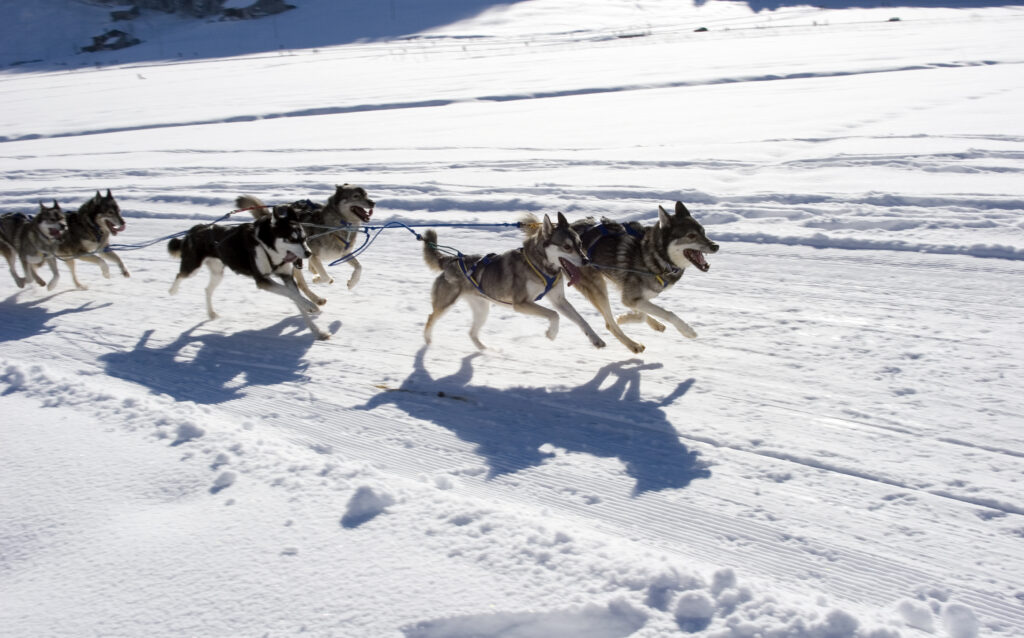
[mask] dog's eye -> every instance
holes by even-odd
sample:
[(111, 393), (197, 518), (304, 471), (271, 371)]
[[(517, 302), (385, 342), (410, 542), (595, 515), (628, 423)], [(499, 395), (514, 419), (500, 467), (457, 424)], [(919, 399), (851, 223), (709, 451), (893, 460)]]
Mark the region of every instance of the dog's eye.
[(698, 235), (694, 232), (690, 232), (687, 236), (688, 239), (695, 239), (697, 236)]

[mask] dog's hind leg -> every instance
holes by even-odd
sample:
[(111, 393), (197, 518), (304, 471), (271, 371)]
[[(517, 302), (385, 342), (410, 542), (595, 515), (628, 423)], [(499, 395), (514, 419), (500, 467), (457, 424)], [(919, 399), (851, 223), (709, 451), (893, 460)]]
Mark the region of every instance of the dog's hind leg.
[(71, 274), (72, 279), (77, 289), (82, 290), (86, 290), (89, 288), (80, 282), (77, 277), (75, 262), (74, 258), (69, 258), (65, 260), (65, 261)]
[(618, 324), (635, 323), (644, 321), (653, 329), (659, 332), (662, 332), (666, 329), (665, 325), (645, 313), (634, 311), (619, 316), (616, 320)]
[(440, 274), (435, 280), (432, 287), (432, 311), (427, 320), (424, 329), (424, 335), (425, 343), (429, 345), (432, 340), (432, 331), (435, 322), (448, 311), (459, 297), (461, 292), (458, 286), (447, 281), (444, 274)]
[(122, 276), (126, 278), (130, 277), (130, 273), (119, 256), (115, 252), (108, 250), (99, 253), (101, 257), (119, 267)]
[(327, 301), (326, 299), (318, 296), (310, 289), (304, 277), (303, 270), (296, 267), (293, 271), (293, 275), (299, 289), (311, 301), (319, 306), (324, 305)]
[(482, 350), (487, 348), (479, 339), (479, 334), (489, 314), (490, 302), (478, 296), (473, 295), (465, 297), (472, 312), (472, 325), (469, 333), (472, 341), (477, 348)]
[[(215, 319), (219, 317), (213, 308), (212, 299), (213, 292), (223, 279), (224, 269), (224, 265), (220, 260), (208, 259), (206, 263), (210, 271), (210, 279), (205, 292), (208, 315), (209, 319)], [(180, 280), (176, 278), (175, 287)]]
[(24, 288), (26, 282), (25, 278), (21, 277), (17, 272), (15, 265), (16, 260), (14, 256), (13, 250), (8, 248), (6, 244), (0, 245), (0, 249), (3, 253), (8, 262), (9, 267), (12, 277), (19, 288)]

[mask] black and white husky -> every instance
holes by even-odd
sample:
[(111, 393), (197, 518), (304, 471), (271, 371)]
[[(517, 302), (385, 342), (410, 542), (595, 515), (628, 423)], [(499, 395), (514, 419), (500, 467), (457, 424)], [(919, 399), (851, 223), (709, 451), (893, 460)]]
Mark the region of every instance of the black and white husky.
[[(59, 277), (55, 255), (60, 241), (67, 229), (65, 216), (55, 199), (51, 208), (41, 203), (39, 212), (31, 217), (21, 213), (10, 213), (0, 216), (0, 252), (7, 259), (12, 277), (19, 288), (23, 288), (29, 280), (52, 291), (56, 287)], [(48, 285), (38, 274), (35, 269), (42, 263), (48, 264), (52, 273), (52, 277)], [(20, 276), (16, 271), (15, 262), (20, 262), (25, 276)]]
[[(218, 317), (212, 306), (212, 294), (222, 280), (225, 266), (239, 274), (253, 279), (259, 289), (287, 297), (295, 303), (310, 330), (320, 339), (329, 339), (329, 333), (320, 330), (314, 323), (310, 315), (319, 311), (316, 304), (302, 296), (296, 285), (293, 274), (303, 260), (312, 256), (306, 241), (306, 234), (290, 206), (276, 206), (273, 213), (253, 222), (230, 226), (207, 224), (194, 226), (181, 238), (172, 238), (168, 244), (168, 252), (181, 260), (179, 272), (170, 289), (170, 294), (175, 294), (182, 280), (190, 276), (205, 262), (210, 271), (210, 280), (206, 290), (206, 300), (208, 315), (212, 320)], [(271, 277), (277, 277), (281, 283), (274, 281)]]
[[(346, 256), (355, 248), (355, 241), (360, 225), (370, 221), (375, 205), (363, 187), (347, 184), (335, 186), (335, 191), (323, 206), (308, 200), (295, 201), (290, 204), (306, 231), (308, 244), (313, 254), (309, 260), (310, 270), (314, 273), (313, 283), (333, 283), (334, 279), (329, 275), (323, 261), (331, 262)], [(269, 215), (269, 208), (257, 198), (249, 195), (241, 195), (236, 200), (237, 209), (251, 209), (254, 218)], [(310, 291), (301, 270), (296, 270), (295, 277), (299, 288), (318, 305), (324, 305), (327, 300)], [(346, 261), (354, 270), (346, 284), (351, 289), (359, 282), (362, 266), (354, 257)]]
[[(601, 313), (614, 336), (634, 353), (641, 353), (645, 347), (624, 334), (618, 324), (645, 320), (655, 330), (664, 331), (665, 327), (658, 319), (671, 323), (680, 333), (689, 338), (696, 338), (696, 332), (674, 313), (653, 303), (653, 299), (679, 281), (687, 267), (694, 267), (705, 273), (710, 267), (703, 255), (718, 252), (719, 246), (707, 238), (704, 228), (693, 217), (683, 203), (676, 201), (674, 214), (670, 214), (660, 205), (658, 222), (646, 227), (634, 222), (622, 224), (606, 219), (599, 221), (589, 218), (572, 223), (572, 228), (580, 235), (584, 251), (591, 264), (583, 269), (577, 288)], [(623, 304), (632, 312), (613, 318), (605, 280), (613, 281), (621, 290)]]
[(126, 225), (115, 199), (108, 188), (106, 195), (101, 195), (99, 191), (75, 211), (66, 214), (68, 228), (60, 243), (57, 256), (66, 262), (76, 287), (83, 290), (88, 288), (77, 279), (74, 261), (79, 259), (95, 264), (100, 268), (105, 279), (111, 277), (107, 261), (117, 266), (124, 277), (129, 277), (130, 273), (118, 255), (108, 249), (110, 238), (124, 230)]
[[(550, 325), (545, 336), (554, 340), (558, 331), (560, 313), (575, 323), (596, 347), (604, 347), (605, 343), (579, 314), (566, 298), (561, 274), (564, 270), (571, 286), (578, 280), (585, 259), (581, 251), (580, 239), (560, 212), (555, 225), (546, 214), (542, 222), (531, 216), (526, 217), (522, 224), (527, 236), (521, 247), (504, 253), (487, 255), (446, 255), (439, 250), (436, 231), (430, 229), (423, 234), (423, 254), (428, 267), (442, 272), (434, 281), (432, 289), (432, 311), (427, 320), (424, 332), (426, 343), (431, 343), (433, 324), (460, 298), (464, 298), (472, 309), (473, 320), (469, 335), (478, 349), (486, 348), (479, 338), (479, 332), (485, 322), (492, 302), (507, 304), (515, 311), (548, 319)], [(557, 312), (537, 303), (542, 298), (548, 299)]]

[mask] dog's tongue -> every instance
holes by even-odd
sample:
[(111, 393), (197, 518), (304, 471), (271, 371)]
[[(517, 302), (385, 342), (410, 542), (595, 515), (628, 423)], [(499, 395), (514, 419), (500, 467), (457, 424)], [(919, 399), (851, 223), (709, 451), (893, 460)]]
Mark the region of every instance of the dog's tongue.
[(53, 237), (57, 237), (61, 236), (62, 232), (59, 228), (51, 228), (49, 231), (50, 236)]
[(123, 224), (119, 226), (115, 226), (111, 221), (107, 221), (107, 226), (111, 233), (115, 235), (124, 230), (126, 225)]
[(290, 263), (296, 261), (299, 257), (291, 251), (288, 251), (284, 258), (284, 263)]
[(568, 286), (572, 286), (578, 282), (581, 276), (581, 270), (573, 264), (564, 258), (560, 258), (560, 264), (565, 271), (568, 277)]
[(703, 272), (707, 272), (709, 270), (710, 266), (705, 259), (701, 251), (692, 249), (688, 249), (683, 252), (686, 258)]
[(373, 213), (373, 207), (368, 210), (358, 206), (352, 206), (351, 211), (358, 216), (361, 220), (365, 221), (369, 221)]

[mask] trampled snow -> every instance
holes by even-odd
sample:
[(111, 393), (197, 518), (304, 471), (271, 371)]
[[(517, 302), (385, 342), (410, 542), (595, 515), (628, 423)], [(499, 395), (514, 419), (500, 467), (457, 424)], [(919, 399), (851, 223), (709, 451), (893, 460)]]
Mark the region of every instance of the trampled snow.
[[(1024, 273), (1024, 39), (1024, 8), (1013, 2), (793, 2), (669, 1), (583, 3), (555, 0), (366, 3), (293, 0), (298, 9), (253, 21), (190, 20), (154, 13), (116, 24), (96, 3), (3, 1), (0, 40), (0, 198), (6, 211), (30, 212), (54, 197), (70, 211), (98, 190), (112, 189), (128, 222), (115, 241), (132, 277), (104, 279), (91, 263), (77, 269), (88, 290), (75, 290), (65, 265), (57, 287), (0, 290), (0, 636), (261, 636), (565, 638), (851, 638), (1024, 636), (1024, 435), (1022, 281)], [(363, 278), (347, 290), (348, 265), (336, 265), (319, 323), (334, 336), (315, 342), (290, 303), (229, 275), (214, 296), (221, 319), (205, 320), (203, 271), (167, 295), (177, 267), (162, 238), (231, 212), (235, 196), (248, 192), (270, 202), (325, 198), (342, 182), (362, 184), (377, 202), (372, 221), (437, 227), (441, 243), (468, 253), (508, 250), (521, 242), (513, 223), (525, 212), (655, 222), (658, 208), (683, 200), (722, 249), (657, 300), (694, 326), (699, 338), (624, 325), (647, 350), (635, 357), (610, 336), (597, 312), (572, 289), (567, 296), (609, 345), (599, 351), (568, 321), (549, 342), (542, 321), (495, 306), (481, 336), (489, 349), (477, 353), (468, 336), (469, 312), (460, 306), (439, 321), (430, 348), (422, 340), (432, 278), (414, 236), (402, 229), (383, 231), (361, 256)], [(108, 28), (128, 29), (143, 45), (99, 54), (73, 53)]]

